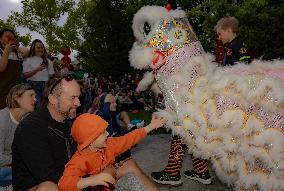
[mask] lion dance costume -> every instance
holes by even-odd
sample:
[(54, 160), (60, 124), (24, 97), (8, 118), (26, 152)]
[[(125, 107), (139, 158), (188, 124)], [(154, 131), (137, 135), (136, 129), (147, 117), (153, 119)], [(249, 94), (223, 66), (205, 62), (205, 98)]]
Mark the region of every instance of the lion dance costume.
[(129, 58), (132, 66), (138, 69), (150, 68), (154, 71), (146, 73), (139, 84), (138, 89), (143, 91), (155, 82), (159, 87), (164, 95), (166, 108), (157, 112), (168, 119), (167, 126), (172, 129), (173, 133), (182, 137), (185, 141), (194, 157), (210, 160), (217, 176), (227, 184), (233, 186), (235, 190), (248, 190), (277, 191), (284, 190), (284, 124), (283, 120), (284, 104), (284, 62), (280, 60), (270, 61), (255, 60), (249, 65), (241, 63), (223, 68), (217, 66), (210, 54), (205, 53), (186, 17), (186, 13), (181, 10), (167, 10), (163, 7), (153, 6), (144, 6), (135, 14), (133, 21), (133, 30), (137, 41), (133, 45)]

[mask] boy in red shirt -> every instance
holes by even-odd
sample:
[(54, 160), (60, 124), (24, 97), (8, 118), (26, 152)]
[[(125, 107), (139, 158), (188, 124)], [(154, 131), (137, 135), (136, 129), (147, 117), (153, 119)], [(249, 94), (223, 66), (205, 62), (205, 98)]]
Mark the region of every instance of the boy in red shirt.
[[(108, 137), (108, 134), (106, 130), (108, 123), (97, 115), (86, 113), (78, 117), (73, 123), (71, 132), (72, 136), (78, 144), (76, 152), (66, 166), (63, 175), (58, 184), (61, 191), (77, 191), (85, 188), (99, 185), (98, 180), (98, 174), (102, 172), (107, 167), (112, 167), (115, 161), (115, 157), (129, 149), (143, 138), (151, 131), (164, 125), (165, 119), (153, 115), (151, 123), (147, 126), (133, 131), (121, 137)], [(111, 190), (107, 187), (104, 187), (103, 190)], [(87, 175), (91, 176), (84, 178)]]

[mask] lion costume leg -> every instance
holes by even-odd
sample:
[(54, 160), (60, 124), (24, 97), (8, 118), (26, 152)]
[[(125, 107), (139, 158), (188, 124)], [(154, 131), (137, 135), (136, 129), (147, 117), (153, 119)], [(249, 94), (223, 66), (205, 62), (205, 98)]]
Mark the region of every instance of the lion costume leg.
[(164, 172), (168, 173), (171, 176), (175, 176), (180, 175), (180, 171), (182, 167), (183, 162), (186, 149), (186, 146), (181, 138), (177, 136), (173, 136), (173, 138), (171, 142), (171, 144), (169, 156), (168, 162), (164, 170)]
[(180, 175), (180, 171), (182, 167), (184, 157), (186, 150), (186, 146), (181, 138), (177, 136), (173, 136), (171, 142), (169, 157), (168, 162), (164, 170), (157, 172), (152, 172), (151, 175), (152, 179), (156, 182), (160, 184), (167, 184), (177, 186), (182, 185), (181, 177)]
[(209, 161), (200, 159), (192, 157), (192, 162), (193, 170), (187, 170), (184, 172), (184, 176), (192, 180), (195, 180), (200, 182), (204, 184), (211, 184), (212, 180), (209, 171), (208, 166), (208, 162)]
[[(179, 136), (173, 136), (171, 143), (170, 151), (169, 156), (168, 162), (164, 170), (157, 172), (152, 172), (151, 175), (154, 181), (161, 184), (168, 184), (178, 186), (182, 184), (180, 173), (182, 166), (186, 149), (186, 145), (183, 141)], [(190, 179), (199, 181), (200, 182), (204, 184), (209, 184), (211, 183), (211, 179), (208, 168), (208, 162), (209, 161), (200, 159), (194, 158), (192, 157), (193, 171), (189, 171), (191, 170), (185, 171), (185, 176)]]

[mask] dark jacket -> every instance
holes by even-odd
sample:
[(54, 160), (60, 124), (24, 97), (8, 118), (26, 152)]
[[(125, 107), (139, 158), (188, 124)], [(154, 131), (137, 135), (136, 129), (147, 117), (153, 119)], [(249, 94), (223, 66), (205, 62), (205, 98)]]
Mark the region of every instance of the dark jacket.
[(76, 145), (70, 135), (70, 129), (67, 124), (55, 121), (51, 116), (47, 108), (42, 110), (36, 111), (24, 119), (19, 125), (15, 133), (12, 149), (12, 178), (14, 191), (25, 191), (34, 186), (46, 181), (51, 181), (57, 184), (63, 173), (65, 165), (69, 160), (76, 149)]
[(234, 39), (229, 43), (225, 46), (223, 56), (222, 66), (233, 65), (237, 63), (238, 62), (243, 62), (250, 63), (251, 61), (251, 56), (249, 55), (246, 47), (240, 38), (237, 37)]
[[(117, 137), (122, 136), (128, 133), (128, 131), (121, 128), (121, 127), (118, 123), (116, 117), (117, 119), (117, 112), (114, 112), (110, 111), (110, 102), (106, 102), (104, 101), (107, 94), (108, 93), (105, 93), (100, 96), (100, 106), (96, 113), (96, 115), (100, 116), (103, 119), (108, 122), (109, 125), (108, 125), (107, 129), (106, 129), (109, 134), (109, 136)], [(115, 162), (125, 161), (123, 160), (125, 160), (131, 156), (131, 154), (130, 150), (129, 150), (116, 157)]]
[[(1, 72), (0, 73), (0, 109), (2, 109), (6, 107), (6, 98), (11, 88), (16, 85), (20, 83), (21, 83), (22, 62), (23, 61), (19, 59), (21, 58), (17, 58), (20, 60), (14, 60), (8, 59), (8, 63), (6, 68), (5, 71)], [(3, 51), (0, 47), (0, 54), (2, 57)]]

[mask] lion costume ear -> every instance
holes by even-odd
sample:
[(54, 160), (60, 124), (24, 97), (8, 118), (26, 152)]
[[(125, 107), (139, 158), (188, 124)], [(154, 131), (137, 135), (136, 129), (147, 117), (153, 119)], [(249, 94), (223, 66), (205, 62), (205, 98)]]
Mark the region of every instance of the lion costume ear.
[(148, 69), (149, 67), (149, 70), (152, 63), (153, 57), (154, 56), (153, 53), (154, 50), (151, 48), (147, 48), (140, 46), (139, 46), (138, 42), (135, 42), (133, 45), (132, 49), (130, 51), (129, 55), (129, 59), (131, 66), (137, 69), (144, 69), (144, 68)]
[(144, 6), (134, 15), (132, 27), (134, 34), (135, 38), (141, 43), (142, 43), (149, 40), (149, 39), (156, 31), (154, 30), (162, 19), (166, 19), (171, 17), (171, 16), (167, 10), (163, 7), (157, 6)]
[(143, 91), (149, 88), (150, 84), (151, 86), (154, 80), (154, 76), (153, 72), (146, 72), (143, 77), (141, 81), (140, 81), (136, 90), (136, 91), (141, 92), (139, 91)]
[(144, 6), (134, 15), (132, 27), (134, 34), (135, 38), (140, 42), (142, 43), (149, 40), (149, 39), (153, 34), (157, 32), (156, 30), (158, 27), (159, 23), (163, 20), (170, 20), (174, 18), (187, 18), (186, 13), (182, 10), (178, 9), (174, 10), (167, 10), (166, 8), (158, 6)]

